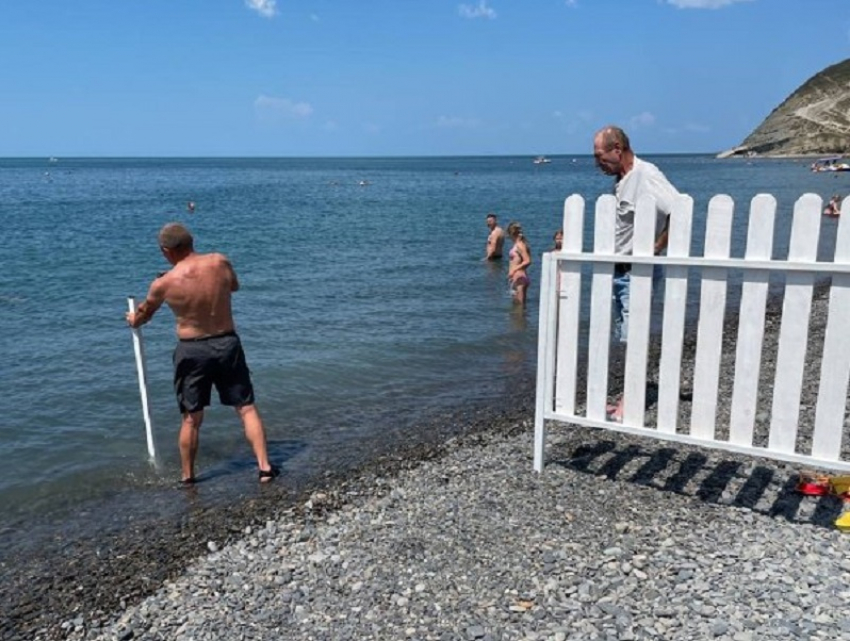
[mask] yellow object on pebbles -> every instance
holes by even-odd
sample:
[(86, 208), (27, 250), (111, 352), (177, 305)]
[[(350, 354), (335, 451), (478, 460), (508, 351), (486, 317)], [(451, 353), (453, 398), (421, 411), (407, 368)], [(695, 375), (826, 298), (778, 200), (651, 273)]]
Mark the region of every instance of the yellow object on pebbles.
[(841, 495), (850, 492), (850, 476), (846, 475), (842, 476), (834, 476), (829, 479), (830, 486), (833, 493)]
[(841, 515), (835, 522), (835, 526), (840, 530), (844, 532), (850, 532), (850, 510)]

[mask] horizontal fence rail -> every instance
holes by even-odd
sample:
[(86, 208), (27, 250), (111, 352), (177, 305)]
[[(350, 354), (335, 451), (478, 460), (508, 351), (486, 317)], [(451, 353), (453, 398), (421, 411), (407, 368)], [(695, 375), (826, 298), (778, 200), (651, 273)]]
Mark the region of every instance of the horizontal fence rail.
[[(688, 196), (679, 196), (670, 215), (667, 256), (654, 256), (655, 202), (648, 196), (637, 203), (630, 277), (630, 309), (623, 384), (623, 422), (608, 420), (613, 270), (625, 257), (613, 253), (617, 202), (611, 194), (598, 198), (593, 214), (593, 248), (587, 251), (582, 247), (587, 217), (584, 198), (575, 194), (565, 200), (562, 251), (544, 254), (542, 262), (534, 452), (534, 470), (543, 471), (547, 420), (596, 427), (837, 470), (850, 470), (846, 421), (848, 385), (850, 381), (850, 220), (850, 205), (845, 201), (837, 229), (832, 261), (817, 261), (822, 201), (816, 194), (805, 194), (795, 203), (786, 258), (774, 259), (773, 243), (777, 204), (773, 195), (761, 194), (751, 201), (744, 258), (730, 257), (734, 203), (728, 195), (715, 195), (708, 204), (702, 256), (691, 256), (694, 201)], [(776, 348), (765, 350), (767, 307), (772, 278), (783, 280), (784, 289)], [(831, 278), (825, 331), (813, 341), (809, 329), (815, 283), (827, 277)], [(660, 349), (655, 349), (652, 367), (657, 374), (654, 421), (648, 425), (647, 411), (652, 319), (658, 313), (661, 318)], [(730, 297), (732, 274), (739, 276), (740, 288), (735, 340), (724, 342), (727, 301)], [(805, 376), (819, 378), (814, 419), (801, 424), (801, 403)], [(688, 294), (698, 290), (699, 304), (695, 325), (695, 347), (686, 356), (684, 347), (688, 316)], [(663, 267), (663, 302), (653, 310), (656, 265)], [(682, 410), (684, 364), (690, 377), (690, 412)], [(720, 380), (724, 362), (733, 362), (734, 380)], [(720, 411), (720, 394), (730, 394), (726, 409)], [(586, 390), (577, 388), (584, 373)]]

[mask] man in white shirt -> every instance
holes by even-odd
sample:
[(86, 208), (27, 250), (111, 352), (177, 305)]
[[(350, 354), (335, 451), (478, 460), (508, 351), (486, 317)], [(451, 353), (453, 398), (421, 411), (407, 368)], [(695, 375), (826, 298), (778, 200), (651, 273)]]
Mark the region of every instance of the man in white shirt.
[[(675, 200), (679, 193), (656, 166), (635, 156), (626, 133), (617, 126), (606, 126), (596, 133), (594, 139), (594, 155), (597, 166), (604, 173), (615, 177), (614, 192), (617, 199), (617, 215), (615, 229), (615, 253), (627, 256), (632, 254), (636, 203), (641, 196), (648, 194), (654, 197), (656, 204), (656, 228), (655, 255), (660, 254), (667, 247), (669, 218)], [(615, 265), (613, 294), (614, 300), (614, 335), (622, 343), (626, 343), (628, 334), (629, 298), (631, 264), (624, 261)], [(621, 419), (622, 407), (621, 401), (611, 413), (615, 419)]]

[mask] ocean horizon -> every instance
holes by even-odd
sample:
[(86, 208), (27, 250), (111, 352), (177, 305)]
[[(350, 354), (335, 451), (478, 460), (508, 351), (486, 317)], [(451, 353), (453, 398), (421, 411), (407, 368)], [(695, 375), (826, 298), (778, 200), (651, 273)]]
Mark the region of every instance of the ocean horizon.
[[(46, 155), (0, 156), (0, 160), (25, 160), (46, 161), (56, 163), (66, 160), (306, 160), (379, 160), (383, 159), (402, 160), (464, 159), (487, 158), (520, 158), (532, 160), (540, 156), (547, 158), (593, 158), (593, 153), (585, 152), (572, 154), (568, 153), (543, 154), (534, 152), (521, 154), (481, 154), (447, 155), (440, 154), (430, 155), (342, 155), (338, 156), (318, 155), (295, 155), (289, 156), (267, 155), (108, 155), (74, 155), (60, 156)], [(715, 156), (719, 151), (706, 151), (702, 152), (656, 152), (638, 155), (660, 158), (667, 157), (684, 157)], [(805, 157), (818, 154), (800, 154), (792, 157)], [(768, 160), (773, 157), (762, 156), (758, 158)], [(787, 156), (775, 158), (789, 158)]]

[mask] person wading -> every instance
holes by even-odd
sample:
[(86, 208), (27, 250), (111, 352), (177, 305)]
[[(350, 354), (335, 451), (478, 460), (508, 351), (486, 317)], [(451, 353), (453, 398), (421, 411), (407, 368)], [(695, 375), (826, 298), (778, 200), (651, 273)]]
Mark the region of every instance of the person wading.
[(179, 439), (183, 484), (195, 483), (195, 464), (199, 443), (199, 432), (204, 416), (204, 408), (210, 404), (212, 385), (216, 387), (222, 404), (234, 407), (243, 424), (246, 437), (252, 448), (258, 464), (260, 482), (271, 481), (280, 472), (269, 462), (264, 425), (255, 404), (254, 392), (242, 345), (235, 329), (231, 305), (231, 294), (239, 289), (238, 279), (227, 257), (219, 253), (196, 253), (192, 234), (182, 224), (170, 223), (162, 228), (158, 236), (161, 252), (173, 268), (156, 278), (151, 284), (145, 300), (134, 313), (128, 311), (126, 318), (131, 327), (137, 328), (150, 320), (164, 302), (170, 307), (175, 317), (178, 342), (174, 352), (174, 386), (182, 418)]

